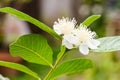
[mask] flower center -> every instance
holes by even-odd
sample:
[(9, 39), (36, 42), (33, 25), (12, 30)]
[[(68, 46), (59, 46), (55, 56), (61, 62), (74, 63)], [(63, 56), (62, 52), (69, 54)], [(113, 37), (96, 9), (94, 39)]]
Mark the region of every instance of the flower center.
[(62, 33), (65, 34), (70, 34), (72, 31), (74, 27), (68, 23), (69, 24), (64, 24), (61, 28)]
[(90, 31), (90, 30), (85, 27), (78, 27), (80, 28), (75, 31), (76, 36), (80, 39), (79, 40), (80, 45), (81, 43), (85, 43), (91, 39), (95, 37), (95, 32)]
[(79, 35), (80, 33), (79, 40), (80, 38), (80, 43), (83, 43), (89, 40), (91, 37), (90, 33), (87, 31), (80, 31)]

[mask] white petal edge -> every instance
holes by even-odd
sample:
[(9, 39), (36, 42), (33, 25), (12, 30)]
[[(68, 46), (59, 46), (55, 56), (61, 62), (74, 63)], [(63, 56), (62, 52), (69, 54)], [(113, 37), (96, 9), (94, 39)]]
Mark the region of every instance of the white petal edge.
[(73, 35), (74, 34), (67, 34), (69, 35), (64, 35), (63, 38), (69, 42), (69, 43), (77, 45), (79, 41), (78, 37)]
[(62, 46), (63, 44), (66, 48), (71, 49), (73, 48), (73, 45), (66, 40), (64, 38), (62, 41)]
[(81, 44), (79, 47), (79, 52), (80, 50), (81, 54), (86, 55), (88, 55), (89, 51), (89, 49), (87, 45)]
[(55, 32), (59, 35), (63, 34), (62, 33), (59, 26), (54, 25), (53, 28)]
[(100, 45), (100, 41), (93, 39), (92, 40), (94, 44), (94, 45), (99, 46)]
[(90, 49), (97, 49), (97, 48), (100, 44), (101, 43), (97, 40), (93, 39), (88, 41), (87, 40), (87, 44)]

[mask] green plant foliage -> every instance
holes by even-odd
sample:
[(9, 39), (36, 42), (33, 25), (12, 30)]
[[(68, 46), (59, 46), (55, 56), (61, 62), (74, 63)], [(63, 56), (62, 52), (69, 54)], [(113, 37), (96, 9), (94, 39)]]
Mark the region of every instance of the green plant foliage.
[(6, 8), (0, 8), (0, 12), (8, 13), (13, 15), (20, 19), (31, 23), (35, 25), (41, 29), (47, 32), (53, 36), (57, 39), (61, 40), (61, 37), (54, 32), (54, 30), (53, 30), (49, 27), (41, 22), (30, 16), (22, 12), (15, 9), (8, 7), (4, 7)]
[(19, 56), (28, 61), (29, 62), (35, 63), (39, 64), (48, 65), (52, 67), (52, 55), (53, 53), (45, 38), (40, 35), (36, 34), (28, 34), (30, 35), (25, 35), (21, 37), (15, 42), (10, 45), (10, 53), (14, 56)]
[(106, 37), (97, 39), (101, 42), (99, 43), (101, 43), (98, 49), (94, 50), (96, 52), (109, 52), (116, 51), (120, 50), (120, 36), (115, 36), (113, 37)]
[(100, 15), (93, 15), (87, 18), (87, 19), (82, 22), (82, 24), (87, 26), (87, 27), (96, 20), (102, 16)]
[(20, 64), (10, 62), (0, 61), (0, 66), (2, 66), (10, 68), (15, 69), (30, 75), (40, 80), (41, 80), (37, 74), (26, 67)]
[(60, 52), (57, 56), (57, 61), (56, 62), (60, 61), (60, 60), (63, 56), (66, 50), (66, 47), (65, 46), (61, 46), (61, 51)]
[(47, 80), (51, 80), (56, 78), (60, 76), (61, 75), (66, 74), (70, 74), (80, 72), (92, 67), (93, 66), (91, 61), (87, 59), (75, 59), (73, 60), (67, 61), (62, 63), (56, 67), (50, 75)]
[[(57, 58), (53, 65), (52, 66), (53, 60), (53, 52), (51, 48), (48, 44), (46, 39), (42, 36), (38, 34), (30, 34), (22, 36), (21, 37), (10, 45), (10, 52), (13, 56), (17, 56), (21, 57), (25, 60), (32, 63), (36, 63), (37, 65), (41, 64), (43, 65), (47, 65), (46, 68), (47, 69), (49, 70), (50, 67), (50, 71), (49, 71), (46, 76), (42, 75), (40, 79), (39, 76), (37, 74), (26, 67), (20, 64), (12, 63), (10, 62), (0, 61), (0, 66), (8, 67), (14, 69), (21, 71), (30, 75), (39, 80), (41, 80), (42, 77), (43, 79), (44, 80), (53, 80), (62, 75), (67, 74), (71, 74), (80, 72), (92, 67), (93, 66), (91, 60), (87, 59), (80, 59), (81, 57), (79, 54), (78, 49), (73, 49), (66, 52), (66, 48), (65, 46), (61, 46), (61, 50), (57, 56)], [(46, 25), (39, 21), (24, 13), (15, 9), (8, 7), (4, 8), (0, 8), (0, 12), (8, 13), (13, 15), (17, 17), (22, 20), (29, 22), (35, 25), (41, 29), (47, 32), (53, 36), (57, 39), (61, 40), (61, 36), (60, 36), (50, 28)], [(97, 50), (92, 50), (95, 52), (107, 52), (116, 51), (120, 50), (120, 36), (116, 36), (112, 37), (107, 37), (96, 39), (99, 40), (101, 44), (100, 45)], [(81, 24), (88, 26), (87, 27), (96, 20), (102, 16), (99, 15), (93, 15), (89, 17)], [(42, 68), (38, 69), (36, 67), (36, 70), (43, 70)], [(39, 65), (38, 67), (40, 67)], [(75, 53), (77, 54), (74, 54)]]

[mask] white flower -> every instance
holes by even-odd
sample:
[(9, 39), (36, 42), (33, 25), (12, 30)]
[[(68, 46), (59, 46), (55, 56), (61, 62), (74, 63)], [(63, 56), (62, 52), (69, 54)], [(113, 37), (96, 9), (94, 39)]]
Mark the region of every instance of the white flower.
[(71, 34), (71, 33), (75, 27), (76, 23), (76, 21), (73, 17), (73, 19), (65, 18), (63, 17), (62, 19), (58, 19), (58, 22), (54, 22), (53, 28), (56, 33), (60, 35), (61, 35), (64, 34), (62, 35), (70, 34)]
[(63, 19), (58, 19), (58, 22), (55, 22), (53, 26), (54, 31), (59, 35), (62, 35), (63, 39), (62, 42), (62, 46), (63, 44), (66, 48), (70, 49), (75, 48), (79, 48), (79, 50), (82, 54), (87, 55), (89, 53), (89, 49), (97, 49), (100, 44), (100, 42), (98, 40), (94, 39), (96, 35), (96, 33), (91, 31), (92, 30), (88, 29), (87, 28), (84, 24), (83, 26), (81, 23), (79, 27), (76, 27), (76, 20), (73, 18), (72, 20), (68, 18), (61, 18)]
[[(98, 40), (94, 39), (96, 35), (96, 33), (89, 30), (89, 28), (88, 30), (86, 26), (84, 26), (81, 24), (79, 28), (78, 26), (78, 28), (73, 30), (71, 34), (63, 36), (63, 45), (65, 45), (68, 49), (73, 48), (79, 48), (79, 50), (82, 54), (87, 55), (89, 52), (89, 48), (92, 49), (97, 49), (97, 48), (100, 44), (100, 42)], [(72, 47), (69, 46), (73, 45), (72, 46)]]
[(1, 74), (0, 76), (0, 80), (11, 80), (7, 78), (2, 76)]

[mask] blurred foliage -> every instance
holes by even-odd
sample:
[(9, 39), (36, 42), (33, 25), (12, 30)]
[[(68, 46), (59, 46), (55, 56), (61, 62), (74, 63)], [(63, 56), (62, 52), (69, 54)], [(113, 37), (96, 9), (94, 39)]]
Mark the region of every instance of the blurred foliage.
[[(98, 37), (104, 37), (106, 33), (105, 30), (106, 32), (105, 28), (106, 29), (105, 21), (106, 23), (105, 19), (106, 21), (105, 17), (106, 19), (105, 13), (106, 15), (106, 5), (105, 7), (106, 3), (105, 5), (106, 1), (102, 0), (83, 0), (82, 3), (82, 5), (86, 5), (89, 6), (89, 15), (88, 15), (85, 17), (83, 18), (85, 18), (91, 15), (96, 14), (103, 15), (99, 18), (101, 19), (96, 20), (95, 22), (90, 25), (90, 28), (94, 31), (96, 32)], [(93, 9), (96, 5), (100, 7), (102, 9), (100, 14), (98, 10), (97, 9), (95, 13), (93, 10)], [(99, 8), (98, 7), (98, 9), (99, 9)], [(97, 12), (98, 12), (98, 13), (97, 14)]]
[(32, 0), (0, 0), (0, 6), (2, 7), (7, 6), (11, 3), (15, 2), (16, 3), (20, 3), (21, 4), (30, 2)]

